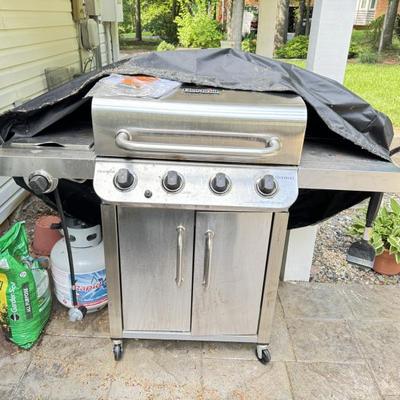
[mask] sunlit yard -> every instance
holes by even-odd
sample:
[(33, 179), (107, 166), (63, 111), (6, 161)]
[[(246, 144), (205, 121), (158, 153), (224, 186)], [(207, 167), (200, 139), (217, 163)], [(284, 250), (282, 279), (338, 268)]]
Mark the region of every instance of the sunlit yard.
[(348, 64), (345, 79), (345, 86), (373, 105), (377, 109), (385, 113), (391, 118), (392, 122), (395, 127), (400, 127), (400, 65), (371, 64)]
[[(400, 127), (400, 64), (395, 64), (391, 65), (387, 64), (372, 64), (348, 63), (345, 78), (345, 86), (368, 102), (378, 110), (383, 112), (389, 116), (392, 122), (395, 127)], [(301, 67), (305, 67), (305, 60), (283, 60)]]

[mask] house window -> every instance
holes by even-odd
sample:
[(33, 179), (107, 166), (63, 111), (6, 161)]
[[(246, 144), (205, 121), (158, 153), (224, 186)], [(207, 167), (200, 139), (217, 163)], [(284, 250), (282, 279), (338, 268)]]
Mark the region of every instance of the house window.
[(370, 6), (369, 8), (374, 10), (376, 7), (377, 0), (371, 0), (370, 2)]
[(360, 3), (360, 9), (366, 9), (367, 7), (368, 0), (361, 0)]

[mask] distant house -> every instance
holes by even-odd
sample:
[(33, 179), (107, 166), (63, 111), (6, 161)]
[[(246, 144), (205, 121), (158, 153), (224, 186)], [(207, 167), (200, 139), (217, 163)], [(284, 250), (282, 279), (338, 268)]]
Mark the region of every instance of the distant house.
[[(358, 0), (354, 26), (366, 26), (375, 19), (384, 14), (385, 14), (388, 7), (388, 0)], [(400, 12), (400, 4), (399, 6), (399, 14)]]

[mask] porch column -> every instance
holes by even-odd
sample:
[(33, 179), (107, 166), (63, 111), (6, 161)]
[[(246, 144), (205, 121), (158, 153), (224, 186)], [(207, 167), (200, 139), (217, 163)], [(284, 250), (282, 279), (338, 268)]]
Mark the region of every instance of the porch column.
[(307, 69), (335, 80), (342, 83), (344, 79), (347, 58), (355, 16), (357, 0), (316, 0), (313, 12), (309, 46), (308, 50)]
[[(344, 78), (355, 15), (357, 0), (316, 0), (313, 11), (307, 62), (307, 69), (342, 83)], [(318, 225), (295, 229), (288, 232), (287, 253), (283, 274), (283, 280), (290, 280), (309, 281)]]
[(259, 6), (257, 39), (256, 50), (256, 54), (272, 58), (274, 49), (274, 41), (276, 30), (276, 21), (278, 10), (278, 0), (259, 0)]

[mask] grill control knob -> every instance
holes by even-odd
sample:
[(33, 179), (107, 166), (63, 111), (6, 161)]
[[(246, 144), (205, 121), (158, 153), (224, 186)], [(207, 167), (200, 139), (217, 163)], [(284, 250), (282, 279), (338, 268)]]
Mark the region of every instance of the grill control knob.
[(226, 174), (222, 173), (217, 173), (212, 179), (210, 183), (210, 186), (213, 191), (218, 194), (222, 194), (228, 191), (231, 185), (231, 184), (230, 180)]
[(171, 192), (175, 192), (182, 188), (183, 183), (183, 179), (182, 176), (175, 171), (173, 170), (167, 172), (162, 181), (164, 189)]
[(33, 191), (33, 192), (37, 194), (41, 194), (45, 193), (49, 190), (51, 185), (49, 181), (45, 176), (41, 175), (33, 175), (29, 180), (29, 186)]
[(38, 170), (31, 173), (27, 179), (26, 182), (30, 189), (36, 194), (43, 194), (52, 192), (56, 188), (58, 184), (58, 180), (52, 177), (49, 173), (44, 170)]
[(131, 188), (134, 185), (135, 181), (135, 176), (126, 168), (120, 168), (116, 173), (114, 177), (114, 184), (118, 189), (123, 190), (127, 190)]
[(261, 195), (266, 196), (271, 196), (275, 193), (277, 189), (277, 185), (275, 180), (273, 176), (271, 175), (266, 175), (260, 179), (257, 183), (257, 189)]

